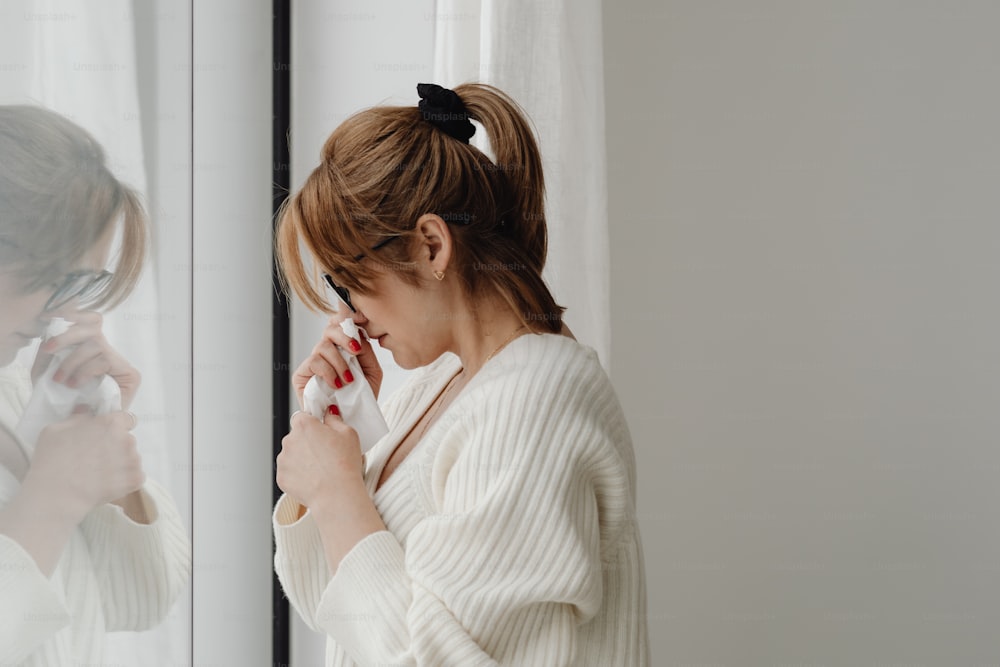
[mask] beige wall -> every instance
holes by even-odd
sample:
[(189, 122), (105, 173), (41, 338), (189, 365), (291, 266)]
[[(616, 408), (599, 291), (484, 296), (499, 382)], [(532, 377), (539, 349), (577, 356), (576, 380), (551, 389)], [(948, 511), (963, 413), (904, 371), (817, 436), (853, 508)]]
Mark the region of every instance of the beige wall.
[(1000, 39), (1000, 2), (606, 1), (604, 10), (612, 260), (612, 374), (633, 429), (639, 465), (639, 507), (646, 550), (653, 665), (694, 664), (762, 665), (998, 664), (1000, 648), (992, 633), (1000, 620), (1000, 461), (996, 412), (1000, 397), (1000, 353), (998, 182), (1000, 178)]

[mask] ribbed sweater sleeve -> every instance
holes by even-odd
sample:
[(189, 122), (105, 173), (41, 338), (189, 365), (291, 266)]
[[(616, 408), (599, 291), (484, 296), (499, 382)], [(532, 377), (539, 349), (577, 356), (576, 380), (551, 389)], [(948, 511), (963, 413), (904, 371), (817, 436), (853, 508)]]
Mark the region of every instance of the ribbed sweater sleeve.
[(190, 576), (191, 566), (191, 545), (175, 505), (169, 494), (156, 482), (148, 479), (141, 492), (152, 523), (140, 524), (132, 521), (119, 506), (111, 504), (103, 505), (90, 512), (81, 524), (81, 529), (89, 547), (108, 631), (140, 631), (156, 626), (164, 619)]
[(0, 609), (0, 665), (12, 665), (19, 664), (62, 628), (70, 625), (71, 617), (55, 585), (40, 571), (31, 555), (16, 541), (4, 535), (0, 535)]
[(310, 512), (298, 519), (299, 504), (286, 495), (282, 495), (275, 507), (273, 521), (276, 542), (275, 569), (286, 597), (308, 627), (314, 631), (321, 632), (322, 628), (316, 623), (316, 611), (321, 597), (330, 579), (330, 575), (319, 531)]
[(609, 416), (620, 408), (595, 356), (582, 363), (577, 346), (566, 344), (544, 356), (509, 354), (502, 364), (489, 365), (427, 434), (438, 441), (429, 472), (433, 511), (411, 530), (404, 545), (388, 530), (364, 538), (344, 558), (320, 597), (313, 620), (360, 665), (505, 665), (557, 667), (573, 664), (578, 655), (577, 626), (596, 616), (602, 603), (602, 565), (630, 518), (634, 501), (630, 493), (633, 470), (617, 447), (623, 422)]

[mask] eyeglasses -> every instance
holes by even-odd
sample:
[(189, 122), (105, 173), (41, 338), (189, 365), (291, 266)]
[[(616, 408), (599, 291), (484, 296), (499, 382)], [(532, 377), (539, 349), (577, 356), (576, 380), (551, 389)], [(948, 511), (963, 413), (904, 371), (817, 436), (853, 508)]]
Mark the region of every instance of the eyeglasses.
[(349, 293), (347, 288), (337, 285), (333, 280), (329, 274), (323, 274), (323, 278), (327, 284), (334, 292), (343, 303), (349, 308), (352, 313), (355, 313), (356, 311), (351, 302)]
[[(353, 314), (357, 312), (351, 301), (347, 288), (336, 284), (329, 274), (323, 274), (323, 279), (339, 298), (350, 310)], [(375, 251), (386, 245), (400, 236), (391, 236), (370, 248), (370, 251)], [(354, 257), (353, 261), (358, 262), (365, 258), (366, 254), (362, 253)], [(338, 272), (342, 269), (338, 268), (333, 271)]]
[(105, 288), (114, 274), (108, 271), (79, 271), (68, 274), (46, 303), (43, 311), (49, 311), (57, 309), (78, 298), (85, 300), (98, 294)]

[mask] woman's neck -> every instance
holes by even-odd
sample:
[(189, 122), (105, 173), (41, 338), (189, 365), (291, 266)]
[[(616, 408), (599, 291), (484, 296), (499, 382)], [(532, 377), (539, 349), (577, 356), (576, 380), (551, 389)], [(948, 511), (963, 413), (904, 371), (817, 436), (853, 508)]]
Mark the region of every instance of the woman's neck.
[(496, 309), (486, 314), (480, 309), (478, 318), (471, 317), (460, 321), (454, 334), (454, 341), (451, 349), (462, 361), (464, 378), (469, 378), (479, 371), (486, 361), (519, 336), (531, 331), (512, 311)]

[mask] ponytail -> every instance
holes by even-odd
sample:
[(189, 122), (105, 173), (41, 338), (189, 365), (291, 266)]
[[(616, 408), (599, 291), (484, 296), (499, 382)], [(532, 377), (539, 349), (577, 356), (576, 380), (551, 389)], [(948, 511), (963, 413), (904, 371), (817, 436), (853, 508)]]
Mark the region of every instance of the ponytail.
[(547, 250), (547, 232), (544, 214), (544, 181), (540, 154), (532, 132), (519, 105), (500, 89), (484, 84), (464, 84), (455, 88), (473, 119), (479, 122), (486, 131), (495, 160), (494, 165), (514, 199), (514, 211), (507, 223), (513, 227), (510, 233), (520, 241), (528, 257), (540, 273), (545, 262)]

